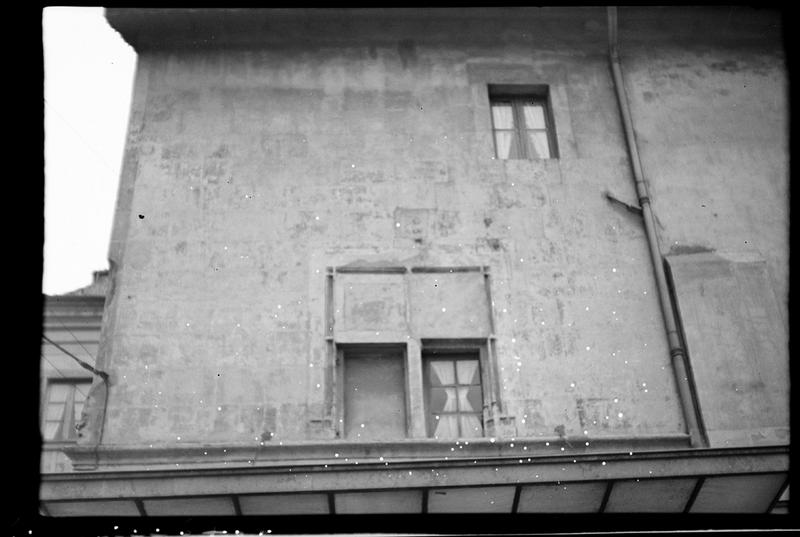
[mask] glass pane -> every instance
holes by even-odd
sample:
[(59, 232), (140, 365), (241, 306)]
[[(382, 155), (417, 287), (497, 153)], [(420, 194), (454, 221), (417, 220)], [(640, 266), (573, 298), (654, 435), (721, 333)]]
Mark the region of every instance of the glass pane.
[(480, 388), (479, 386), (469, 386), (471, 387), (458, 388), (459, 404), (459, 411), (482, 411), (482, 406)]
[(49, 422), (45, 424), (44, 435), (44, 440), (53, 440), (57, 431), (59, 426), (59, 422)]
[(458, 438), (458, 415), (441, 415), (439, 416), (434, 416), (435, 427), (434, 432), (434, 438), (440, 439), (445, 438)]
[(531, 159), (549, 159), (550, 155), (549, 144), (547, 134), (545, 131), (539, 131), (537, 132), (528, 132), (527, 140), (528, 142), (528, 153)]
[(478, 415), (470, 414), (459, 415), (461, 430), (461, 437), (478, 437), (483, 436), (482, 424)]
[(516, 139), (518, 134), (514, 131), (495, 131), (495, 141), (497, 153), (497, 157), (500, 159), (514, 159), (519, 158)]
[(430, 398), (430, 411), (434, 413), (443, 412), (453, 412), (457, 411), (455, 388), (432, 388)]
[(76, 384), (75, 389), (75, 402), (81, 401), (81, 402), (85, 400), (89, 392), (91, 387), (91, 383), (88, 382), (84, 383), (80, 383)]
[(50, 402), (62, 402), (66, 401), (67, 396), (72, 387), (70, 384), (60, 383), (55, 383), (50, 385), (49, 389), (49, 393), (48, 397)]
[(75, 423), (68, 423), (64, 425), (62, 432), (62, 436), (63, 440), (77, 440), (77, 432), (75, 429)]
[(492, 103), (492, 109), (493, 125), (495, 129), (514, 129), (513, 113), (513, 109), (510, 103)]
[(444, 406), (443, 411), (450, 412), (455, 412), (458, 410), (456, 396), (456, 388), (443, 388), (446, 392), (446, 400)]
[(443, 384), (455, 384), (455, 379), (454, 366), (452, 361), (440, 361), (430, 361), (430, 380), (432, 386), (439, 386)]
[(527, 104), (523, 106), (525, 122), (525, 128), (530, 129), (546, 129), (544, 111), (543, 105), (533, 104)]
[(430, 411), (436, 413), (443, 411), (446, 402), (447, 396), (444, 388), (431, 388), (429, 404), (430, 406)]
[(62, 403), (58, 403), (54, 404), (48, 404), (46, 411), (45, 419), (49, 421), (60, 421), (63, 415), (65, 407)]
[(76, 422), (80, 420), (83, 407), (84, 407), (84, 401), (77, 401), (76, 399), (74, 406), (74, 411), (73, 418)]
[(478, 384), (478, 360), (460, 360), (456, 363), (457, 371), (458, 384)]
[(467, 398), (472, 408), (477, 411), (481, 411), (483, 407), (482, 391), (480, 386), (473, 386), (468, 390)]

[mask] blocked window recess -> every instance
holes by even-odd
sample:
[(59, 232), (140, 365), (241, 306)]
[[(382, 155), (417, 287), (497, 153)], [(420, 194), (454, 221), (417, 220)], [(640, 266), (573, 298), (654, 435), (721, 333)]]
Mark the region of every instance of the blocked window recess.
[(775, 294), (766, 261), (752, 254), (704, 252), (700, 253), (666, 256), (665, 261), (674, 294), (677, 314), (690, 363), (698, 405), (706, 433), (711, 447), (789, 444), (789, 368), (788, 337), (782, 307)]
[(371, 441), (404, 439), (408, 436), (407, 399), (406, 350), (404, 345), (351, 344), (338, 346), (337, 353), (336, 373), (340, 389), (338, 394), (339, 406), (342, 410), (341, 436), (349, 440)]

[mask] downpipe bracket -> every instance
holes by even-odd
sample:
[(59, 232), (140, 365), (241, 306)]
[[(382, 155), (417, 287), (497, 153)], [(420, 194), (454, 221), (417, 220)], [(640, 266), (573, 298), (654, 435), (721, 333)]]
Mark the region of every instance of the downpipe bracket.
[(618, 204), (624, 207), (628, 211), (643, 217), (643, 212), (641, 208), (625, 202), (619, 199), (613, 195), (609, 190), (604, 191), (604, 195), (610, 202)]

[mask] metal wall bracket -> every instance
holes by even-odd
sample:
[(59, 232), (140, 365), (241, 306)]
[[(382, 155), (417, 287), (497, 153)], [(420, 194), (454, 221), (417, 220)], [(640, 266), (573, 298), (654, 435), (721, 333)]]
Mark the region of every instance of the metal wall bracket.
[(620, 200), (613, 195), (607, 190), (603, 192), (605, 196), (609, 201), (624, 206), (628, 211), (642, 216), (643, 213), (641, 208), (627, 203)]

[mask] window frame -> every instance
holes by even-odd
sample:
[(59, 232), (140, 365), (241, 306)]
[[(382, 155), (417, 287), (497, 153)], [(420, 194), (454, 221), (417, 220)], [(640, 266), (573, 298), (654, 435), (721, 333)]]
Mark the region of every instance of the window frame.
[[(427, 438), (440, 441), (446, 441), (475, 438), (484, 438), (486, 434), (486, 413), (489, 405), (487, 399), (489, 395), (485, 385), (486, 373), (485, 369), (488, 365), (485, 345), (453, 342), (451, 343), (443, 342), (443, 344), (424, 344), (421, 353), (425, 426), (425, 430)], [(431, 390), (432, 386), (429, 371), (429, 362), (439, 360), (450, 360), (456, 362), (454, 358), (448, 359), (448, 356), (461, 356), (472, 354), (475, 358), (466, 358), (478, 360), (478, 385), (480, 389), (482, 406), (478, 411), (468, 412), (448, 412), (447, 414), (454, 415), (469, 414), (473, 415), (477, 414), (481, 425), (481, 433), (476, 436), (461, 436), (461, 425), (458, 419), (458, 427), (459, 435), (455, 438), (435, 438), (434, 415), (430, 406)], [(463, 386), (474, 386), (475, 384), (456, 384), (452, 387)], [(457, 382), (457, 371), (454, 365), (454, 372)], [(458, 400), (458, 394), (456, 390), (456, 397)]]
[[(81, 407), (81, 412), (85, 406), (94, 380), (90, 377), (64, 377), (62, 378), (48, 378), (46, 384), (46, 389), (40, 422), (42, 441), (48, 444), (69, 444), (76, 443), (78, 439), (75, 425), (79, 422), (80, 418), (75, 408), (75, 393), (80, 385), (86, 385), (87, 389)], [(63, 412), (53, 438), (48, 439), (46, 433), (46, 424), (55, 421), (47, 419), (47, 412), (50, 405), (52, 389), (54, 385), (69, 385), (71, 389), (62, 405)], [(67, 412), (66, 404), (71, 400), (72, 402), (71, 418)]]
[[(489, 112), (492, 129), (492, 138), (495, 157), (499, 160), (550, 160), (559, 158), (554, 120), (548, 86), (532, 85), (489, 85)], [(550, 156), (546, 158), (536, 157), (528, 154), (528, 145), (525, 141), (528, 131), (540, 132), (544, 129), (534, 129), (528, 128), (524, 120), (523, 107), (526, 103), (542, 106), (545, 125), (545, 131)], [(499, 131), (515, 133), (518, 158), (510, 158), (504, 159), (499, 156), (496, 133)], [(507, 103), (511, 105), (514, 124), (514, 129), (500, 129), (495, 126), (493, 106), (500, 103)]]

